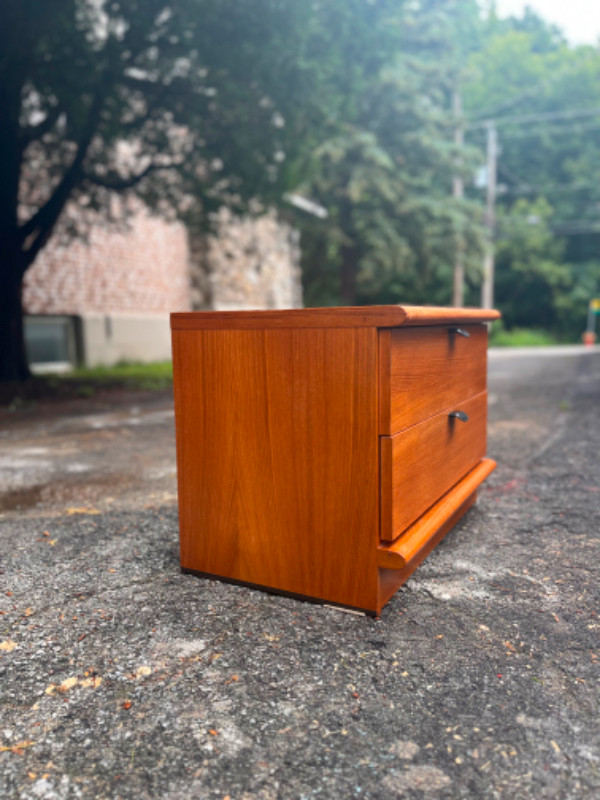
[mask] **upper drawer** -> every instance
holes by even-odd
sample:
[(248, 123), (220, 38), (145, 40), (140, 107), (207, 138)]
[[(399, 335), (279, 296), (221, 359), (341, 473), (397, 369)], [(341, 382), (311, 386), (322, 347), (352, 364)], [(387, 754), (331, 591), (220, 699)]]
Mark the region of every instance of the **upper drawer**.
[[(454, 405), (463, 398), (472, 396), (486, 390), (487, 328), (483, 325), (451, 325), (447, 326), (379, 330), (379, 429), (380, 435), (391, 435)], [(469, 334), (468, 338), (457, 332), (457, 328)]]

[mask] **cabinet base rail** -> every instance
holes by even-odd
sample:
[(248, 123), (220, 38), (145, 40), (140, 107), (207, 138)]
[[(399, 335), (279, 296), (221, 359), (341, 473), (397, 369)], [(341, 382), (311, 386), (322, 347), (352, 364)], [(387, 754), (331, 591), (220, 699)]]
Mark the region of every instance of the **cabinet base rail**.
[(456, 511), (466, 511), (462, 508), (471, 499), (470, 506), (475, 499), (474, 494), (480, 485), (497, 466), (494, 460), (485, 458), (458, 483), (444, 495), (391, 545), (378, 547), (377, 566), (382, 569), (397, 570), (404, 570), (416, 561), (415, 567), (432, 548), (427, 546), (438, 542), (451, 526), (449, 526), (438, 539), (438, 535), (451, 519), (456, 519)]

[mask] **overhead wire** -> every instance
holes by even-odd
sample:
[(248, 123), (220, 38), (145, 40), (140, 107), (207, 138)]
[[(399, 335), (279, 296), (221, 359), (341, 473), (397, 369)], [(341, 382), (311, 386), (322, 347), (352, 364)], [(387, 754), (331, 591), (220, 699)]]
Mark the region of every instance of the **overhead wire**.
[(534, 97), (539, 95), (540, 91), (557, 82), (570, 72), (579, 69), (589, 61), (595, 60), (597, 56), (597, 52), (592, 52), (589, 56), (565, 66), (563, 70), (553, 73), (550, 77), (546, 77), (532, 87), (529, 87), (514, 97), (490, 110), (479, 114), (470, 121), (475, 122), (495, 118), (497, 114), (515, 106), (522, 101), (530, 97)]
[(507, 117), (489, 118), (486, 121), (469, 123), (465, 124), (465, 130), (484, 129), (491, 125), (495, 127), (501, 125), (530, 122), (542, 120), (571, 119), (583, 118), (590, 116), (600, 116), (600, 107), (589, 109), (571, 109), (555, 112), (540, 112), (524, 115)]
[(531, 129), (506, 133), (502, 135), (503, 140), (519, 138), (532, 138), (545, 135), (549, 135), (553, 136), (567, 134), (574, 135), (591, 130), (595, 130), (600, 132), (600, 122), (592, 122), (594, 123), (583, 124), (576, 126), (559, 125), (553, 128), (542, 123), (539, 130), (531, 130)]

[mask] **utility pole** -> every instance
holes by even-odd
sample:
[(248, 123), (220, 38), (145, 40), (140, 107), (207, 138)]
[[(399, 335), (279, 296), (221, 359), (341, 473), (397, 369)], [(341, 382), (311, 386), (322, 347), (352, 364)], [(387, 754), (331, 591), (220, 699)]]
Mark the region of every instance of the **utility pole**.
[[(464, 194), (464, 187), (463, 178), (461, 173), (462, 163), (461, 157), (464, 140), (462, 113), (462, 97), (458, 86), (453, 92), (453, 112), (455, 123), (454, 141), (457, 155), (457, 171), (453, 178), (453, 198), (458, 201), (462, 201)], [(453, 298), (452, 302), (454, 307), (462, 307), (464, 303), (464, 257), (465, 249), (464, 234), (461, 222), (459, 222), (460, 228), (455, 235), (455, 256), (453, 276)]]
[(483, 280), (481, 288), (481, 304), (483, 308), (493, 308), (494, 298), (494, 246), (496, 193), (497, 185), (497, 160), (498, 154), (497, 133), (494, 121), (490, 120), (486, 123), (487, 139), (487, 156), (486, 181), (487, 185), (485, 223), (488, 240), (484, 258)]

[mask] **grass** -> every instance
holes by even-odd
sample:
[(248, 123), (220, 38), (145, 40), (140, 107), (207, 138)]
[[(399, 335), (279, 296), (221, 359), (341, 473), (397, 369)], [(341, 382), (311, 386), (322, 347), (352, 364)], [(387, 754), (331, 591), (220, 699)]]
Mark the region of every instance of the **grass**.
[(55, 378), (56, 380), (75, 381), (90, 381), (98, 385), (107, 384), (122, 384), (129, 388), (152, 389), (168, 388), (172, 383), (172, 365), (170, 361), (162, 362), (146, 363), (124, 362), (111, 366), (102, 366), (91, 368), (79, 368), (68, 374)]
[(39, 401), (49, 401), (93, 398), (100, 392), (125, 390), (126, 391), (166, 391), (172, 388), (172, 365), (170, 361), (144, 364), (127, 362), (108, 367), (81, 368), (65, 374), (37, 375), (24, 382), (6, 383), (0, 384), (0, 406), (8, 406), (12, 411)]
[(522, 347), (549, 346), (559, 344), (557, 338), (550, 333), (546, 331), (538, 329), (514, 328), (509, 330), (499, 327), (493, 326), (490, 337), (490, 345), (500, 347)]

